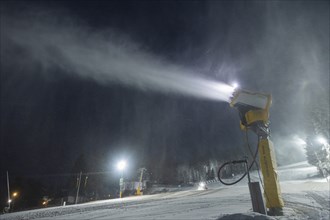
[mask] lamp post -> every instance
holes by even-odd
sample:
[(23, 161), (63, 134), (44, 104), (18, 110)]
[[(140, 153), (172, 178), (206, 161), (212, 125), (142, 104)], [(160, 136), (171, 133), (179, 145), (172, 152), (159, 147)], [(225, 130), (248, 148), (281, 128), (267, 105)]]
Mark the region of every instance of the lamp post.
[(122, 195), (124, 186), (124, 182), (123, 173), (125, 169), (127, 164), (125, 160), (122, 160), (117, 163), (117, 168), (121, 173), (121, 177), (119, 182), (120, 190), (120, 198), (122, 198)]
[(81, 181), (82, 172), (80, 172), (78, 183), (77, 191), (76, 195), (75, 204), (77, 204), (78, 203), (79, 193)]
[(18, 192), (14, 192), (13, 194), (12, 192), (12, 196), (11, 199), (12, 197), (11, 201), (12, 205), (11, 203), (11, 209), (14, 210), (14, 204), (16, 201), (17, 196), (18, 198)]
[(7, 183), (8, 197), (8, 213), (10, 210), (10, 206), (12, 199), (11, 201), (10, 194), (10, 190), (9, 179), (9, 175), (7, 170)]

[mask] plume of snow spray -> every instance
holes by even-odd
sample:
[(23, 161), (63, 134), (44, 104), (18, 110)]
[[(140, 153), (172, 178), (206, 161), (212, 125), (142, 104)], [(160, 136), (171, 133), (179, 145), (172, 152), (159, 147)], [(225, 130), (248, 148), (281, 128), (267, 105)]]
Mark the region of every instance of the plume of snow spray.
[(55, 67), (78, 76), (92, 79), (101, 84), (115, 83), (140, 89), (169, 93), (174, 93), (201, 98), (224, 101), (228, 101), (234, 89), (233, 87), (221, 82), (216, 82), (192, 75), (190, 71), (165, 62), (149, 53), (143, 51), (134, 44), (126, 40), (114, 38), (113, 34), (93, 31), (87, 28), (76, 25), (61, 24), (37, 17), (33, 19), (20, 19), (5, 15), (1, 22), (3, 30), (1, 37), (2, 45), (1, 51), (2, 55), (18, 46), (24, 51), (24, 57), (18, 56), (12, 61), (13, 58), (8, 57), (6, 61), (11, 62), (17, 66), (17, 59), (24, 59), (26, 62), (18, 62), (22, 65), (40, 65), (46, 69)]

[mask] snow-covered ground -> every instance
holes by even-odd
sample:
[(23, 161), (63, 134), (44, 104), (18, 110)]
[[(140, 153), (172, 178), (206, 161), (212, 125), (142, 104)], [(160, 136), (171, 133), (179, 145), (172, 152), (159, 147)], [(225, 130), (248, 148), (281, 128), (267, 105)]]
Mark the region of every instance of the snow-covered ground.
[[(153, 195), (149, 195), (119, 199), (108, 200), (68, 206), (47, 208), (38, 210), (26, 211), (1, 215), (0, 219), (86, 219), (191, 219), (299, 219), (330, 219), (330, 214), (329, 183), (325, 179), (313, 178), (317, 172), (315, 168), (310, 166), (306, 162), (279, 168), (278, 170), (281, 180), (282, 195), (285, 202), (284, 212), (284, 216), (265, 216), (252, 212), (252, 206), (246, 181), (230, 187), (224, 186), (218, 182), (208, 184), (208, 190), (198, 191), (197, 187), (183, 188)], [(251, 173), (252, 179), (257, 179), (257, 173)]]

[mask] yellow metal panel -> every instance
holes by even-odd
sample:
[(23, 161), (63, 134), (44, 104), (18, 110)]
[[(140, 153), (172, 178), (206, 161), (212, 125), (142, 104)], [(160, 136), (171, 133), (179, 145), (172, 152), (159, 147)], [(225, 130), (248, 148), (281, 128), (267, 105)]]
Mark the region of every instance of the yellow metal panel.
[(267, 138), (264, 139), (260, 139), (258, 147), (259, 149), (260, 166), (262, 171), (264, 182), (264, 192), (266, 200), (266, 204), (267, 208), (281, 208), (285, 205), (281, 196), (281, 192), (278, 178), (276, 170), (277, 166), (272, 142)]
[(267, 123), (268, 121), (268, 111), (262, 110), (252, 110), (248, 111), (245, 115), (246, 120), (248, 125), (252, 124), (253, 122), (260, 121), (264, 121), (262, 122)]

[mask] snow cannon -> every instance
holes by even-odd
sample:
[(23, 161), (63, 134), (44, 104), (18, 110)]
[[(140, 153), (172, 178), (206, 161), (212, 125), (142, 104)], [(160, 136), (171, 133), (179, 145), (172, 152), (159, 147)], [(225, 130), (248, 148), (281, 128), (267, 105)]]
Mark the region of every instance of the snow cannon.
[(258, 148), (260, 164), (264, 182), (264, 195), (266, 199), (266, 207), (269, 208), (269, 213), (275, 215), (281, 215), (284, 204), (281, 194), (281, 192), (277, 172), (276, 173), (277, 165), (273, 145), (269, 138), (270, 134), (269, 125), (269, 110), (272, 102), (271, 95), (257, 92), (253, 92), (240, 89), (236, 89), (233, 94), (230, 101), (230, 106), (235, 108), (238, 110), (240, 118), (240, 125), (241, 129), (246, 131), (251, 130), (258, 135)]

